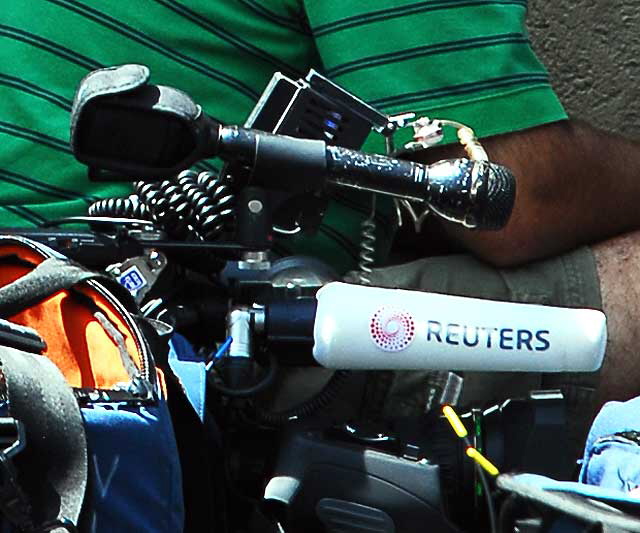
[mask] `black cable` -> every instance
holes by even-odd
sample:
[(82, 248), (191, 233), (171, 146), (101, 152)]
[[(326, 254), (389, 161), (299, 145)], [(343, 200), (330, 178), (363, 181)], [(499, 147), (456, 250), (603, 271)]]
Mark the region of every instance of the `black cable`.
[(175, 179), (185, 197), (190, 209), (190, 222), (196, 232), (205, 240), (215, 240), (225, 231), (230, 228), (234, 213), (235, 205), (235, 198), (229, 186), (223, 182), (219, 176), (209, 172), (202, 172), (198, 175), (191, 171), (184, 171)]
[(178, 239), (186, 239), (195, 237), (195, 233), (190, 224), (190, 207), (180, 186), (172, 180), (164, 180), (159, 182), (136, 182), (134, 185), (136, 193), (142, 203), (146, 205), (153, 222), (164, 230), (172, 237)]
[(275, 355), (269, 355), (269, 364), (267, 368), (267, 372), (262, 379), (252, 386), (244, 388), (231, 388), (215, 380), (212, 373), (207, 374), (207, 382), (217, 391), (227, 396), (238, 398), (244, 398), (254, 396), (267, 388), (274, 382), (278, 367), (278, 363)]
[[(481, 482), (487, 505), (487, 509), (491, 533), (498, 533), (496, 515), (494, 503), (491, 494), (488, 481), (485, 473), (482, 467), (478, 463), (474, 461), (477, 475)], [(468, 437), (464, 435), (463, 440), (466, 449), (470, 448), (474, 448), (471, 443)]]
[(134, 183), (135, 193), (123, 198), (109, 198), (96, 201), (88, 209), (88, 214), (94, 217), (107, 216), (148, 220), (175, 239), (214, 241), (232, 227), (235, 214), (235, 197), (229, 185), (218, 176), (210, 172), (202, 172), (198, 175), (195, 171), (185, 170), (174, 178), (157, 182), (138, 181)]
[(513, 530), (514, 519), (516, 506), (519, 498), (514, 494), (509, 495), (501, 506), (498, 521), (498, 533), (511, 533)]
[(486, 500), (491, 533), (498, 533), (495, 508), (489, 487), (489, 483), (483, 470), (477, 463), (476, 465), (476, 470), (480, 479), (485, 495)]
[(258, 410), (258, 417), (262, 423), (272, 426), (281, 426), (287, 423), (293, 418), (303, 418), (311, 415), (329, 406), (352, 373), (347, 370), (341, 370), (333, 373), (333, 374), (323, 389), (310, 398), (298, 405), (286, 410), (277, 412), (271, 412), (264, 410)]
[(151, 220), (150, 214), (147, 206), (140, 199), (137, 195), (132, 194), (124, 198), (108, 198), (96, 201), (88, 207), (88, 215), (94, 217), (106, 216)]

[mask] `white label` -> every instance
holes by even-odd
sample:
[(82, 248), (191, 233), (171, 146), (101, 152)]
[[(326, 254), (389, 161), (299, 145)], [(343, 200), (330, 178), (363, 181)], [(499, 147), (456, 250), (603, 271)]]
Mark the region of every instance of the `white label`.
[(606, 344), (606, 319), (601, 311), (589, 309), (574, 309), (493, 301), (406, 290), (359, 286), (335, 282), (325, 286), (317, 293), (318, 305), (314, 330), (314, 357), (324, 366), (331, 368), (358, 369), (423, 369), (492, 371), (534, 371), (538, 372), (595, 371), (601, 366)]

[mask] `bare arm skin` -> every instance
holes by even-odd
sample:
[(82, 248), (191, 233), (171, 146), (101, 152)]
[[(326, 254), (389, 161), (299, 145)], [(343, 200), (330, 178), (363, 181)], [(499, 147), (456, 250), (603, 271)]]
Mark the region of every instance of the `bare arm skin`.
[[(550, 124), (514, 133), (487, 138), (481, 141), (491, 160), (508, 166), (517, 177), (517, 196), (513, 214), (506, 228), (498, 232), (471, 231), (452, 224), (445, 224), (447, 234), (477, 256), (496, 266), (512, 266), (567, 251), (579, 245), (593, 243), (640, 227), (640, 144), (613, 134), (605, 133), (579, 121), (569, 120)], [(426, 162), (449, 157), (459, 157), (464, 155), (460, 146), (446, 146), (417, 154), (413, 158)]]
[[(584, 244), (590, 244), (594, 253), (599, 277), (603, 308), (607, 317), (608, 343), (592, 416), (608, 400), (624, 401), (640, 394), (640, 365), (637, 360), (640, 343), (640, 231), (633, 231), (640, 229), (640, 143), (599, 131), (579, 121), (564, 121), (512, 134), (494, 137), (482, 141), (491, 160), (510, 166), (517, 178), (518, 190), (513, 215), (506, 228), (499, 232), (481, 232), (469, 231), (452, 224), (444, 225), (445, 234), (479, 257), (496, 266), (512, 266), (563, 252)], [(430, 153), (423, 161), (430, 162), (443, 158), (464, 156), (460, 147), (447, 146)], [(412, 246), (418, 245), (421, 236), (416, 236)], [(426, 232), (427, 238), (438, 234)]]
[(640, 270), (640, 232), (633, 232), (598, 244), (593, 247), (599, 277), (603, 308), (607, 318), (608, 339), (606, 356), (601, 371), (600, 385), (597, 396), (597, 408), (609, 400), (628, 400), (640, 394), (640, 366), (638, 356), (640, 344)]

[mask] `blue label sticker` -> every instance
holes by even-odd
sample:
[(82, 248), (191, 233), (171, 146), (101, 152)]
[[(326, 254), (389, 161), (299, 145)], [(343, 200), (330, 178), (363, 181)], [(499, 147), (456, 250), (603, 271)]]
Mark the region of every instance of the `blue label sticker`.
[(118, 278), (118, 282), (131, 292), (135, 294), (138, 291), (147, 285), (147, 283), (137, 266), (133, 266), (128, 269)]

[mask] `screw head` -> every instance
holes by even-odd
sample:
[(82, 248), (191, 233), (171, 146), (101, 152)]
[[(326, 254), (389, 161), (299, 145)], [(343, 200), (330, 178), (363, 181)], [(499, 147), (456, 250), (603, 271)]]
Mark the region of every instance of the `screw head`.
[(248, 208), (251, 213), (256, 214), (260, 213), (263, 209), (263, 205), (261, 201), (257, 200), (253, 199), (255, 200), (250, 200), (247, 205)]

